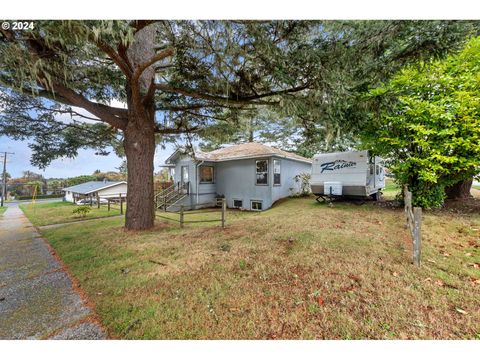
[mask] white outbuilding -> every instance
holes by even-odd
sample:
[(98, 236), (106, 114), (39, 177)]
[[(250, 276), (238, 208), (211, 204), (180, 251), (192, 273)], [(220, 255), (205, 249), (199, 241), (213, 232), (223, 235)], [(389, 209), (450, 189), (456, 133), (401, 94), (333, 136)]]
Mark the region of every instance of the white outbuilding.
[(126, 197), (127, 191), (127, 181), (105, 181), (91, 181), (65, 188), (61, 189), (65, 192), (64, 200), (66, 201), (75, 203), (83, 199), (89, 199), (93, 202), (95, 202), (98, 196), (101, 199), (117, 199)]

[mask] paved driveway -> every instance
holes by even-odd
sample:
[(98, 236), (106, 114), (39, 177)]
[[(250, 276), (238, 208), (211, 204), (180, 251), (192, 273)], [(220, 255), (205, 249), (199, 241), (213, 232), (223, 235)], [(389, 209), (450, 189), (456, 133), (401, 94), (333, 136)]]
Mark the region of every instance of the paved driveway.
[(0, 339), (36, 339), (41, 338), (64, 339), (103, 339), (107, 337), (100, 327), (90, 319), (94, 313), (84, 302), (78, 293), (73, 290), (71, 281), (66, 272), (62, 270), (61, 265), (50, 252), (47, 245), (17, 205), (11, 204), (2, 217), (0, 214)]

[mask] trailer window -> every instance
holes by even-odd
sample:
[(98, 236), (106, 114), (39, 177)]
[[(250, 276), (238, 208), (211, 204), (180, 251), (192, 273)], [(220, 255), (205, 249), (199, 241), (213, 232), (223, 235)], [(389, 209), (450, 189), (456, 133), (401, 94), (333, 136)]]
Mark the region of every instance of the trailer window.
[(233, 202), (233, 207), (236, 208), (242, 208), (243, 206), (243, 201), (238, 199), (234, 199)]
[(370, 167), (370, 175), (373, 175), (374, 173), (374, 165), (372, 164), (371, 163), (369, 169)]
[(379, 175), (380, 173), (380, 166), (378, 165), (376, 165), (376, 175)]
[(262, 210), (262, 201), (252, 200), (251, 203), (251, 210), (260, 211)]
[(268, 160), (257, 160), (256, 163), (256, 185), (268, 185)]
[(274, 160), (273, 169), (274, 176), (273, 183), (275, 185), (281, 185), (281, 161), (279, 160)]

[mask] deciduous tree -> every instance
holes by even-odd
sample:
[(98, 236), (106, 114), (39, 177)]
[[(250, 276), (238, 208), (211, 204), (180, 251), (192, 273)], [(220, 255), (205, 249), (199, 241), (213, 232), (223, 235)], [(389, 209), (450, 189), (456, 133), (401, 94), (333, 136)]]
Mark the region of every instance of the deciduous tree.
[(469, 194), (472, 178), (480, 172), (480, 38), (473, 38), (460, 53), (449, 55), (446, 59), (426, 62), (411, 66), (399, 72), (389, 83), (370, 92), (373, 101), (378, 101), (378, 109), (369, 128), (367, 142), (379, 153), (391, 160), (392, 169), (401, 185), (407, 184), (413, 192), (415, 205), (428, 208), (441, 206), (445, 198), (445, 189), (453, 185), (466, 183), (470, 185), (466, 190)]

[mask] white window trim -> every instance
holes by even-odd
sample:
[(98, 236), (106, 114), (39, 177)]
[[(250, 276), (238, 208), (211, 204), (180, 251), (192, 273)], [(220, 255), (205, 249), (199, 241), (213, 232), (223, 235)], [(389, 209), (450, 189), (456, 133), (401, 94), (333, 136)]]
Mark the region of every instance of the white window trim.
[[(282, 164), (281, 160), (277, 159), (273, 159), (272, 173), (273, 179), (272, 178), (273, 186), (281, 186), (282, 184), (282, 177), (281, 172), (282, 174)], [(279, 172), (280, 178), (280, 183), (276, 184), (275, 181), (275, 162), (278, 162), (280, 165), (280, 174)]]
[[(263, 211), (263, 201), (261, 200), (250, 200), (250, 205), (251, 205), (250, 207), (251, 211)], [(253, 208), (253, 203), (256, 202), (257, 202), (261, 204), (261, 208), (260, 210), (256, 209)]]
[[(269, 160), (267, 159), (256, 159), (255, 162), (255, 186), (268, 186), (269, 184)], [(266, 161), (267, 163), (267, 168), (266, 175), (267, 183), (263, 184), (259, 184), (257, 181), (257, 174), (259, 174), (259, 172), (257, 172), (257, 162), (259, 161)], [(263, 173), (265, 172), (260, 172)]]
[[(214, 184), (215, 182), (215, 167), (212, 165), (200, 165), (198, 170), (199, 174), (199, 184)], [(202, 181), (201, 179), (201, 175), (200, 168), (202, 168), (203, 167), (208, 167), (212, 168), (212, 180), (210, 181)]]
[[(232, 201), (232, 208), (238, 208), (236, 209), (240, 208), (243, 208), (243, 203), (243, 199), (233, 198)], [(242, 203), (242, 205), (239, 207), (240, 206), (235, 206), (235, 201), (241, 201)]]

